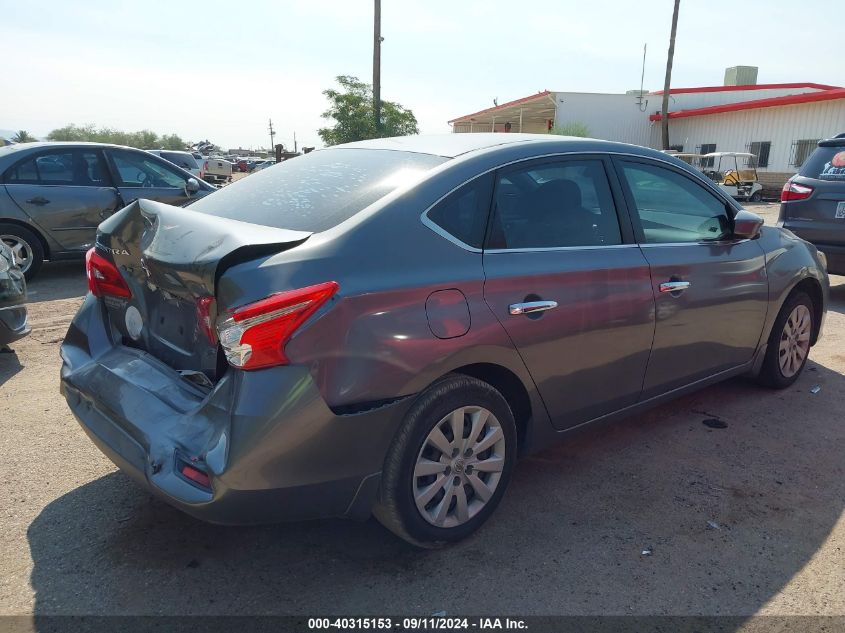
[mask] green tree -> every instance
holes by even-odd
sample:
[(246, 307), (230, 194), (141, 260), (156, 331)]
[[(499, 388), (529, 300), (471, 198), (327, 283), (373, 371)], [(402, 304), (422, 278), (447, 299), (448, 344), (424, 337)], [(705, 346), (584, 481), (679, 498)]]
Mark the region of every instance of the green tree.
[(589, 128), (584, 124), (577, 122), (569, 122), (560, 126), (556, 125), (550, 132), (552, 134), (576, 137), (589, 137), (590, 133)]
[(19, 143), (26, 143), (38, 141), (35, 137), (31, 135), (25, 130), (20, 130), (10, 139), (14, 142)]
[(106, 127), (98, 128), (92, 124), (80, 126), (72, 124), (51, 131), (46, 138), (52, 141), (64, 141), (79, 142), (86, 141), (116, 144), (144, 149), (165, 149), (184, 150), (186, 146), (185, 142), (176, 134), (172, 134), (160, 136), (151, 130), (143, 130), (135, 132), (128, 132)]
[(381, 130), (377, 129), (374, 121), (372, 86), (352, 76), (339, 76), (335, 79), (342, 89), (328, 89), (323, 92), (330, 102), (330, 107), (321, 116), (326, 119), (334, 120), (334, 127), (319, 128), (318, 134), (326, 145), (333, 145), (367, 139), (415, 134), (419, 132), (416, 118), (411, 111), (394, 102), (381, 101)]

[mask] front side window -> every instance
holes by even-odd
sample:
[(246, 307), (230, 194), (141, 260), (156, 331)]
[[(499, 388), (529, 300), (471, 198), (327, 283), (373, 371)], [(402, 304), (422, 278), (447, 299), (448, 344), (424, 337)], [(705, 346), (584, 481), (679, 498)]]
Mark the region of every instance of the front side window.
[(730, 221), (725, 202), (709, 192), (691, 179), (667, 168), (645, 163), (622, 161), (623, 172), (629, 186), (637, 214), (642, 227), (646, 243), (676, 243), (722, 240), (730, 234)]
[(621, 235), (615, 206), (603, 162), (597, 159), (583, 159), (531, 165), (516, 168), (499, 175), (495, 191), (495, 210), (490, 232), (489, 249), (501, 249), (583, 247), (621, 244)]
[(123, 150), (108, 150), (123, 186), (130, 187), (185, 188), (186, 180), (181, 174), (171, 169), (167, 165), (148, 154)]
[(483, 175), (468, 183), (446, 197), (429, 211), (427, 215), (430, 220), (458, 240), (475, 248), (481, 248), (483, 243), (490, 205), (492, 180), (492, 175)]

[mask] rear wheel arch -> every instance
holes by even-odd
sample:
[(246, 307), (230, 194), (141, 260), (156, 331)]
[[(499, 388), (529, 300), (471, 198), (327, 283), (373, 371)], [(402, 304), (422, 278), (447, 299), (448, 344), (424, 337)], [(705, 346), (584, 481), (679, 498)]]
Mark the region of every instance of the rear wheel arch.
[(49, 260), (51, 255), (49, 243), (40, 229), (40, 228), (32, 224), (15, 219), (4, 217), (0, 217), (0, 224), (14, 225), (22, 228), (34, 234), (38, 238), (44, 252), (44, 257)]
[(512, 371), (504, 366), (491, 363), (475, 363), (453, 369), (449, 374), (461, 374), (473, 377), (490, 385), (502, 395), (509, 405), (516, 424), (518, 448), (523, 449), (528, 433), (528, 426), (532, 417), (532, 407), (529, 393), (522, 380)]

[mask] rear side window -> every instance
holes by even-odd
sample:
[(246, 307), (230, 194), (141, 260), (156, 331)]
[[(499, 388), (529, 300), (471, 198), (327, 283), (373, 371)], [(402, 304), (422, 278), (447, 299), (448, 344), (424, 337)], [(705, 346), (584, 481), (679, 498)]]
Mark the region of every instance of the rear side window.
[(517, 167), (503, 173), (496, 182), (495, 211), (490, 232), (489, 249), (517, 249), (604, 246), (621, 244), (621, 235), (615, 205), (602, 160), (584, 159), (555, 162)]
[(428, 212), (427, 216), (429, 220), (460, 241), (472, 247), (480, 249), (483, 245), (491, 199), (493, 178), (492, 174), (487, 174), (471, 181), (446, 197)]
[(191, 210), (266, 226), (312, 232), (325, 231), (343, 222), (402, 185), (412, 182), (431, 169), (447, 160), (440, 156), (389, 150), (349, 149), (338, 148), (317, 151), (285, 161), (274, 168), (261, 170), (202, 199), (191, 205)]
[(14, 165), (4, 175), (3, 181), (8, 184), (31, 184), (60, 186), (64, 185), (81, 186), (107, 186), (111, 184), (99, 152), (75, 149), (66, 151), (43, 153)]
[(799, 173), (802, 176), (824, 180), (845, 182), (845, 147), (818, 147), (803, 165)]

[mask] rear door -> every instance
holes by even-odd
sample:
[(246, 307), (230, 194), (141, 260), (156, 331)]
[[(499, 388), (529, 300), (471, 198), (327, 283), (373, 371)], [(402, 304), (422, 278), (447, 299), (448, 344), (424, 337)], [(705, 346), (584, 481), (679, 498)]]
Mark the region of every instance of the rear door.
[(574, 426), (635, 403), (640, 394), (654, 331), (654, 306), (648, 264), (634, 240), (629, 220), (617, 212), (620, 193), (608, 177), (609, 162), (598, 156), (529, 161), (498, 172), (493, 213), (484, 254), (485, 298), (523, 358), (558, 429)]
[(127, 149), (106, 149), (106, 154), (125, 205), (140, 198), (153, 200), (177, 206), (187, 201), (190, 197), (186, 187), (190, 175), (176, 168), (167, 162), (147, 152)]
[(733, 238), (731, 234), (732, 218), (725, 201), (682, 170), (660, 162), (632, 158), (615, 160), (625, 191), (638, 239), (650, 267), (656, 311), (654, 343), (643, 388), (644, 399), (741, 365), (751, 360), (760, 338), (768, 306), (768, 287), (764, 251), (755, 240)]
[(67, 251), (86, 250), (93, 245), (97, 226), (120, 206), (117, 192), (113, 185), (100, 150), (65, 147), (38, 153), (22, 160), (4, 173), (4, 183), (7, 191), (19, 207), (39, 226), (47, 232)]

